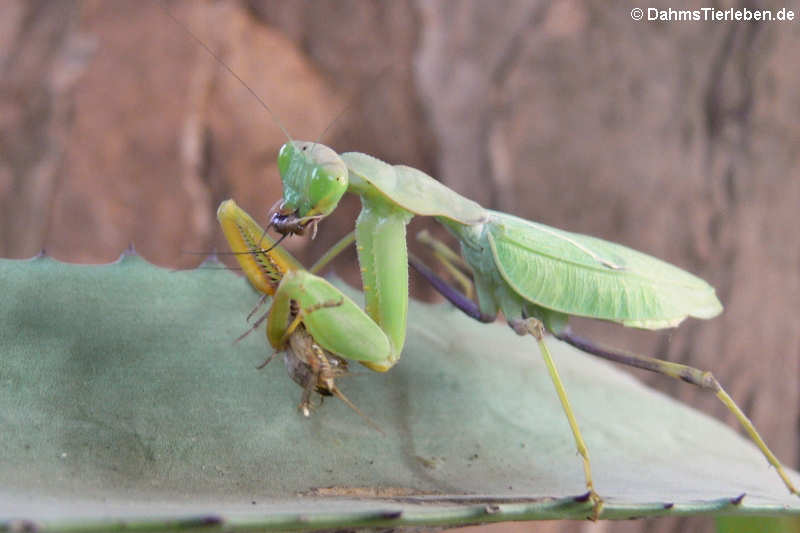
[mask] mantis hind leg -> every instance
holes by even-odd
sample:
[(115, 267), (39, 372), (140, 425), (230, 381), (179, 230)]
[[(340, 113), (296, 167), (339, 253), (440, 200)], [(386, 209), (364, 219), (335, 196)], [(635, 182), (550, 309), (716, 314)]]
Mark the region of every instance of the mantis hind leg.
[(778, 474), (790, 492), (794, 494), (800, 494), (777, 458), (767, 446), (753, 424), (724, 389), (711, 372), (702, 370), (682, 364), (670, 362), (621, 350), (613, 350), (600, 346), (567, 331), (555, 335), (561, 340), (589, 354), (619, 363), (654, 372), (687, 382), (708, 391), (714, 392), (717, 397), (734, 415), (746, 432)]
[(544, 325), (540, 320), (533, 318), (509, 319), (509, 324), (518, 335), (532, 335), (536, 340), (554, 386), (573, 434), (577, 450), (582, 459), (586, 486), (588, 490), (587, 499), (592, 502), (593, 510), (591, 518), (595, 520), (599, 517), (603, 504), (602, 500), (594, 489), (588, 450), (581, 433), (570, 404), (567, 394), (549, 350), (544, 340)]
[(435, 258), (440, 262), (461, 288), (461, 291), (467, 300), (474, 300), (474, 284), (471, 278), (472, 274), (472, 270), (460, 255), (444, 242), (432, 236), (428, 230), (422, 230), (417, 235), (418, 242), (424, 244), (430, 248)]
[(466, 294), (460, 291), (441, 278), (421, 260), (412, 254), (409, 254), (409, 264), (419, 273), (441, 294), (453, 305), (472, 318), (483, 323), (493, 323), (497, 316), (488, 314), (482, 312), (478, 304)]

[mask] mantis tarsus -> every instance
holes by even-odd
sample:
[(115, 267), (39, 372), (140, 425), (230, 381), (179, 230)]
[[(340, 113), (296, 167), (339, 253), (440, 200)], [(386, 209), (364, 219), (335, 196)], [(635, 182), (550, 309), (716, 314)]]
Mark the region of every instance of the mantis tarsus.
[[(360, 152), (340, 154), (318, 143), (289, 140), (280, 151), (278, 163), (284, 187), (284, 201), (271, 217), (270, 225), (283, 234), (302, 234), (310, 225), (315, 231), (317, 224), (334, 210), (345, 191), (360, 195), (363, 207), (354, 229), (368, 316), (385, 335), (389, 352), (378, 362), (370, 362), (374, 370), (388, 370), (398, 359), (404, 345), (408, 296), (406, 225), (414, 215), (433, 216), (459, 240), (465, 269), (476, 290), (477, 304), (454, 289), (413, 257), (410, 262), (455, 305), (478, 321), (492, 321), (501, 310), (512, 328), (519, 335), (532, 335), (536, 340), (570, 424), (577, 448), (582, 457), (588, 495), (598, 516), (603, 502), (594, 489), (588, 452), (544, 338), (546, 331), (590, 354), (680, 379), (714, 392), (739, 421), (793, 494), (799, 493), (781, 465), (744, 414), (709, 372), (636, 354), (607, 349), (572, 334), (567, 327), (568, 316), (575, 315), (616, 322), (628, 327), (658, 329), (677, 326), (685, 317), (712, 318), (723, 310), (713, 288), (702, 280), (674, 266), (622, 246), (583, 235), (573, 234), (484, 208), (449, 189), (421, 171), (401, 165), (392, 166)], [(458, 271), (453, 254), (438, 254), (452, 271)], [(298, 297), (302, 287), (293, 289)]]

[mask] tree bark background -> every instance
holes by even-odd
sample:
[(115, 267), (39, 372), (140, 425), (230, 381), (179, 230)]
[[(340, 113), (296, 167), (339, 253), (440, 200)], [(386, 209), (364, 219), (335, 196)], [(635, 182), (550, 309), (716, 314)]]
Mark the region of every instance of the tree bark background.
[[(648, 334), (580, 320), (575, 329), (608, 342), (714, 371), (787, 465), (798, 467), (800, 331), (795, 325), (800, 307), (800, 242), (796, 214), (800, 201), (798, 142), (800, 135), (800, 71), (796, 68), (800, 39), (798, 23), (634, 22), (628, 5), (578, 0), (481, 2), (476, 1), (164, 2), (168, 8), (266, 101), (274, 118), (153, 1), (7, 0), (0, 4), (0, 256), (28, 258), (43, 249), (60, 260), (80, 262), (110, 262), (132, 242), (147, 259), (163, 265), (188, 268), (201, 260), (187, 252), (227, 248), (214, 220), (217, 203), (230, 196), (260, 219), (281, 194), (275, 159), (284, 138), (277, 121), (296, 139), (319, 139), (340, 151), (362, 151), (392, 162), (419, 167), (480, 204), (558, 227), (623, 243), (688, 269), (714, 284), (727, 311), (713, 321), (689, 321), (674, 331)], [(308, 263), (353, 226), (359, 202), (351, 197), (320, 229), (318, 240), (293, 239), (289, 246)], [(616, 531), (709, 531), (709, 519), (693, 518), (642, 523), (549, 525), (555, 531), (610, 528)], [(732, 424), (732, 418), (714, 397), (678, 383), (642, 374), (642, 379)], [(348, 254), (336, 263), (337, 272), (357, 283), (355, 255)], [(783, 4), (730, 1), (723, 7), (780, 9)], [(418, 296), (431, 297), (423, 281), (413, 278)], [(408, 235), (429, 223), (415, 219)], [(644, 7), (677, 7), (656, 0)]]

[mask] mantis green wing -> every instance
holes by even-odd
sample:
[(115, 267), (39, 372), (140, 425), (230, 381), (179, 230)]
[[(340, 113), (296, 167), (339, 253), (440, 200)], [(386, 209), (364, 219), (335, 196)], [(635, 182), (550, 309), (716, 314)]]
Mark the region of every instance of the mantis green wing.
[(502, 213), (491, 212), (492, 222), (485, 227), (492, 261), (505, 281), (524, 299), (551, 310), (566, 314), (612, 321), (631, 327), (657, 329), (676, 326), (688, 316), (706, 319), (714, 317), (722, 311), (722, 306), (716, 296), (714, 288), (703, 280), (675, 266), (624, 246), (588, 236), (567, 232)]

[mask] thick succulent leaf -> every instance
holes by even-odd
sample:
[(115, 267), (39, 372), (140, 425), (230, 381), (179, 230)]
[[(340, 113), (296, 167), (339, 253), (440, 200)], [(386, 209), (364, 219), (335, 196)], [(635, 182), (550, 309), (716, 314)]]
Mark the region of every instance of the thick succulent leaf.
[[(295, 411), (301, 392), (276, 362), (259, 372), (255, 368), (269, 353), (261, 330), (235, 345), (231, 342), (247, 327), (243, 318), (259, 298), (241, 278), (221, 269), (172, 272), (151, 265), (136, 256), (103, 266), (68, 265), (45, 258), (23, 261), (0, 261), (0, 424), (0, 530), (27, 527), (31, 521), (44, 530), (185, 529), (196, 527), (239, 529), (300, 529), (450, 525), (488, 521), (585, 517), (590, 506), (573, 498), (584, 491), (582, 472), (568, 427), (532, 339), (515, 337), (505, 325), (478, 325), (449, 307), (411, 303), (408, 346), (398, 366), (383, 375), (364, 370), (338, 382), (342, 390), (385, 431), (382, 436), (339, 401), (328, 400), (307, 420)], [(795, 514), (800, 510), (800, 499), (791, 496), (758, 452), (730, 428), (643, 386), (622, 371), (549, 340), (591, 454), (597, 491), (606, 498), (605, 518), (705, 512)]]
[(800, 517), (796, 515), (794, 516), (753, 516), (731, 515), (720, 515), (715, 518), (717, 533), (800, 533)]

